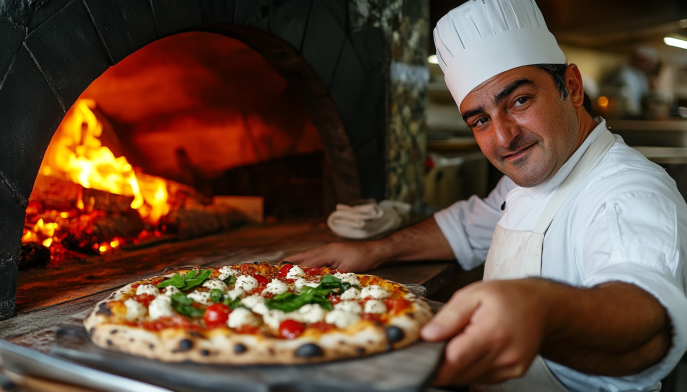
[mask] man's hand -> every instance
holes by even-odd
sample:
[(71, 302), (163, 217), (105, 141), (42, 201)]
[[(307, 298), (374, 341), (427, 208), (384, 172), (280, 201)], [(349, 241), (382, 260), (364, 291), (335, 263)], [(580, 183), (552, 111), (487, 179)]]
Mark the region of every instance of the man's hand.
[(306, 266), (316, 265), (320, 266), (329, 265), (348, 272), (359, 272), (375, 268), (384, 263), (391, 260), (400, 261), (449, 260), (455, 258), (448, 242), (442, 233), (434, 218), (431, 217), (414, 225), (400, 230), (381, 240), (362, 242), (335, 243), (320, 247), (288, 257), (288, 261)]
[(422, 338), (431, 341), (450, 339), (446, 349), (444, 364), (436, 379), (436, 384), (449, 385), (480, 383), (495, 383), (524, 375), (537, 353), (560, 364), (584, 373), (615, 377), (636, 374), (659, 362), (666, 354), (671, 345), (671, 323), (666, 311), (654, 296), (633, 284), (613, 282), (590, 288), (579, 288), (537, 278), (474, 283), (455, 293), (449, 302), (421, 331)]
[(373, 241), (371, 242), (361, 242), (333, 243), (306, 251), (292, 256), (288, 257), (288, 261), (308, 267), (328, 265), (347, 272), (358, 272), (368, 270), (376, 267), (381, 264), (384, 260), (379, 257), (379, 249), (380, 245)]
[(495, 383), (524, 375), (538, 352), (542, 341), (546, 317), (546, 306), (541, 302), (546, 300), (545, 293), (535, 280), (522, 280), (482, 282), (473, 284), (455, 293), (450, 300), (441, 310), (421, 331), (422, 339), (434, 341), (452, 338), (446, 348), (445, 361), (435, 381), (439, 385), (452, 385), (476, 383)]

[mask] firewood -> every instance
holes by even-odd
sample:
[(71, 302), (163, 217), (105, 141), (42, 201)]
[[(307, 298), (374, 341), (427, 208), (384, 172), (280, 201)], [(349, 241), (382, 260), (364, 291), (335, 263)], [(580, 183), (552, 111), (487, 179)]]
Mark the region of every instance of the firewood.
[(30, 199), (30, 201), (40, 203), (45, 210), (49, 209), (61, 211), (68, 211), (76, 208), (80, 197), (86, 210), (96, 210), (116, 213), (131, 210), (131, 204), (134, 199), (133, 196), (123, 196), (100, 190), (85, 188), (79, 184), (66, 180), (51, 176), (47, 176), (38, 174)]
[(211, 205), (207, 206), (199, 203), (189, 202), (181, 208), (171, 211), (166, 218), (166, 222), (176, 228), (177, 236), (178, 239), (188, 239), (210, 234), (228, 231), (244, 224), (246, 220), (243, 214), (230, 207), (219, 205)]

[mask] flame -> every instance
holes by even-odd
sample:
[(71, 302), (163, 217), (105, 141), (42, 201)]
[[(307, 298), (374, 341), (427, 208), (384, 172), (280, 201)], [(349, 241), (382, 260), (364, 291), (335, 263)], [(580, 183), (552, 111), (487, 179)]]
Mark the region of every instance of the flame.
[[(167, 185), (164, 179), (158, 177), (137, 175), (134, 169), (124, 156), (115, 157), (111, 150), (102, 144), (100, 140), (103, 130), (103, 125), (92, 111), (96, 106), (95, 100), (87, 99), (79, 99), (64, 119), (57, 131), (41, 167), (41, 173), (45, 175), (63, 175), (86, 188), (98, 189), (121, 195), (135, 197), (130, 206), (137, 210), (143, 219), (152, 224), (157, 224), (162, 216), (169, 212)], [(84, 202), (80, 197), (76, 208), (84, 210)]]

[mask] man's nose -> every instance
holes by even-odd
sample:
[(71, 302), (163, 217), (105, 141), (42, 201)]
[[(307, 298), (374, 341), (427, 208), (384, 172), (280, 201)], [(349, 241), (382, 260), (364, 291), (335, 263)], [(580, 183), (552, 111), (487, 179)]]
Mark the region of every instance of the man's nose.
[(503, 148), (508, 148), (511, 144), (512, 140), (520, 134), (520, 129), (514, 121), (507, 116), (499, 115), (492, 118), (492, 124), (495, 137), (498, 145)]

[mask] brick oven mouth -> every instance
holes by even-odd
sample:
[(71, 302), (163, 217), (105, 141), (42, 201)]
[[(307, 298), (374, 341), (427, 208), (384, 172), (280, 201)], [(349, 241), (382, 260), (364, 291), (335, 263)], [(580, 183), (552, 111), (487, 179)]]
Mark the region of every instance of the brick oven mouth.
[(67, 113), (48, 146), (29, 200), (22, 239), (22, 253), (18, 264), (21, 271), (31, 268), (59, 268), (76, 263), (96, 263), (114, 253), (130, 251), (164, 242), (185, 240), (232, 230), (248, 223), (257, 224), (323, 216), (325, 212), (325, 163), (322, 142), (303, 102), (285, 79), (261, 56), (240, 41), (222, 35), (199, 32), (188, 32), (158, 40), (139, 50), (105, 72), (86, 89)]

